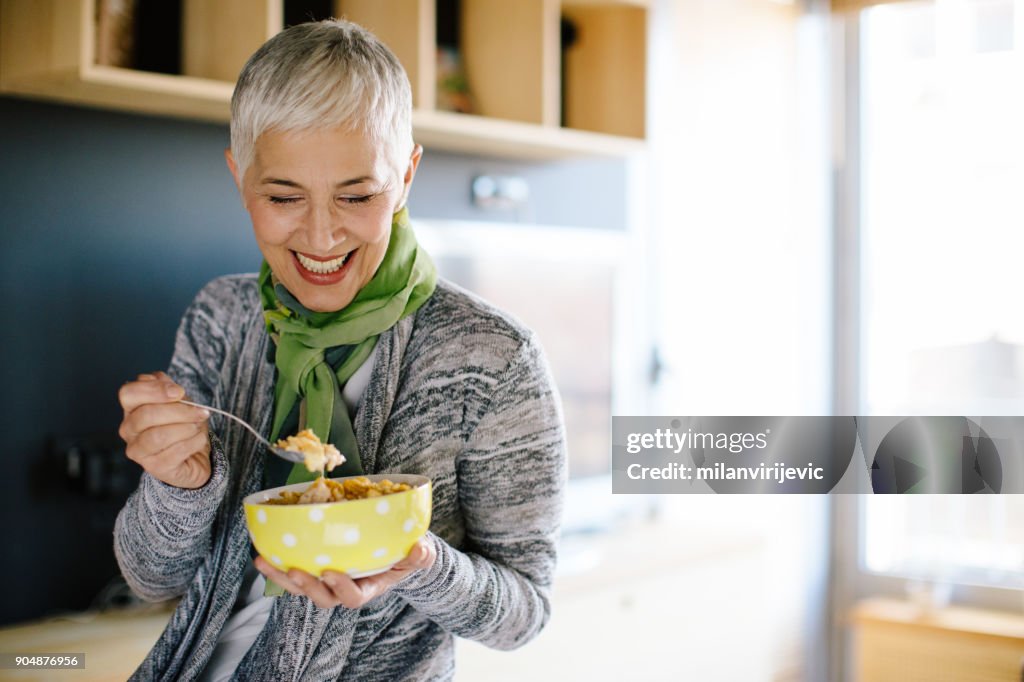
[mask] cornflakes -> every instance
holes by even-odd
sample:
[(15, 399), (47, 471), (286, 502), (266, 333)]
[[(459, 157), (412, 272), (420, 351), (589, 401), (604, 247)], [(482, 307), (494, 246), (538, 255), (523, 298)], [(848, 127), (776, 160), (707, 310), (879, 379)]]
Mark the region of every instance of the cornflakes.
[(303, 454), (305, 458), (305, 465), (310, 472), (319, 472), (322, 476), (325, 471), (330, 471), (345, 461), (345, 457), (331, 444), (324, 444), (311, 429), (305, 429), (297, 434), (277, 441), (274, 446)]
[(303, 492), (291, 491), (284, 491), (276, 498), (268, 500), (263, 504), (283, 505), (320, 503), (371, 498), (405, 491), (412, 488), (409, 484), (393, 482), (387, 479), (375, 482), (364, 476), (350, 478), (342, 480), (326, 479), (321, 476)]

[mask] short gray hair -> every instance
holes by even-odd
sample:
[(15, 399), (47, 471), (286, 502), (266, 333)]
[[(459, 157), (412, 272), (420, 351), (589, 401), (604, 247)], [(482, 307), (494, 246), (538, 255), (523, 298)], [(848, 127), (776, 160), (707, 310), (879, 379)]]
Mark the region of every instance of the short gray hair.
[(253, 54), (242, 69), (232, 97), (230, 131), (232, 153), (242, 175), (253, 159), (255, 143), (267, 131), (297, 131), (338, 127), (365, 132), (374, 142), (386, 146), (393, 161), (400, 164), (404, 156), (411, 153), (413, 145), (411, 119), (412, 97), (408, 77), (395, 55), (371, 32), (349, 21), (332, 19), (292, 26), (272, 37)]

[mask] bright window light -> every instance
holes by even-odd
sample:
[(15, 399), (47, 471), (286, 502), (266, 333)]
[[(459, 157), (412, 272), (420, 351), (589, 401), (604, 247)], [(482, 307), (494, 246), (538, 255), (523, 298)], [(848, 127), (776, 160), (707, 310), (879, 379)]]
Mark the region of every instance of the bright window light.
[(879, 6), (862, 13), (861, 157), (862, 161), (862, 414), (897, 414), (1015, 415), (1024, 413), (1024, 318), (1020, 304), (1024, 281), (1020, 258), (1024, 250), (1024, 57), (1014, 24), (1020, 25), (1023, 3), (1009, 0), (942, 0)]
[[(861, 414), (950, 414), (970, 416), (1024, 414), (1024, 268), (1019, 264), (1024, 247), (1024, 62), (1022, 21), (1024, 2), (1011, 0), (941, 0), (883, 5), (861, 13)], [(868, 572), (946, 582), (1024, 587), (1024, 496), (878, 496), (862, 498), (862, 565)]]
[(865, 498), (868, 503), (863, 507), (865, 535), (862, 555), (864, 568), (873, 573), (937, 581), (1024, 588), (1024, 495), (965, 496), (910, 496), (888, 495)]

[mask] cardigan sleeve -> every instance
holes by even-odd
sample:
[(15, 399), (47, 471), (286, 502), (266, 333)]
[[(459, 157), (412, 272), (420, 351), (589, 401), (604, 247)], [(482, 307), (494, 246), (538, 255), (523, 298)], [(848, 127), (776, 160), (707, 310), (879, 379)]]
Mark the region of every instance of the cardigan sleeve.
[(433, 533), (427, 535), (438, 551), (433, 567), (412, 575), (394, 589), (413, 607), (451, 633), (499, 649), (514, 649), (538, 635), (550, 617), (550, 592), (556, 560), (556, 542), (561, 516), (566, 474), (565, 439), (560, 401), (540, 346), (531, 336), (500, 378), (484, 415), (479, 421), (457, 461), (458, 495), (466, 526), (465, 546), (458, 550)]
[[(210, 549), (213, 523), (228, 482), (228, 460), (211, 420), (210, 430), (211, 452), (211, 477), (201, 488), (187, 489), (165, 484), (144, 471), (138, 486), (117, 516), (113, 534), (115, 555), (122, 574), (134, 593), (148, 601), (158, 601), (182, 595)], [(200, 292), (186, 311), (177, 331), (174, 350), (168, 373), (173, 380), (183, 386), (189, 399), (206, 404), (217, 404), (220, 369), (224, 365), (229, 332), (235, 292), (229, 281), (221, 279), (210, 283)]]

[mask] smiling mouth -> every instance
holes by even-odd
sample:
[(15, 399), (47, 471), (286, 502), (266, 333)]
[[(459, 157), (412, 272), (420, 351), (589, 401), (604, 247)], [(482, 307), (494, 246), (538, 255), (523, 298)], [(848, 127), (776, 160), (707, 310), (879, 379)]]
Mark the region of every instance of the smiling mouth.
[(350, 252), (329, 260), (315, 260), (301, 253), (293, 251), (297, 260), (303, 268), (312, 273), (317, 274), (330, 274), (336, 272), (342, 268), (352, 253)]

